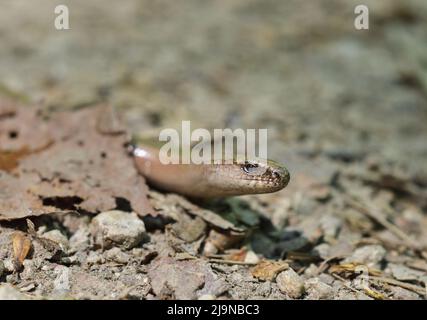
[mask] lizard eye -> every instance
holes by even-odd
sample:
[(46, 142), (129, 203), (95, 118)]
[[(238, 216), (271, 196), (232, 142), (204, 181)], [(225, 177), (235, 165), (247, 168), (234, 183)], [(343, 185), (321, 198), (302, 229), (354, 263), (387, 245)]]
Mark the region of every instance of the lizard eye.
[(248, 174), (254, 173), (256, 170), (257, 172), (258, 164), (254, 163), (251, 163), (247, 161), (246, 161), (244, 165), (241, 167), (244, 172)]

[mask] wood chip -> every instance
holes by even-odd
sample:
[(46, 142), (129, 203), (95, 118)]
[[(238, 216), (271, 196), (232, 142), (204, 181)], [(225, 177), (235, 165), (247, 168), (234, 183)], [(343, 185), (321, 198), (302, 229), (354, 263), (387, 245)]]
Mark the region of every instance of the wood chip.
[(17, 231), (12, 234), (12, 243), (15, 261), (19, 267), (21, 267), (23, 262), (27, 256), (32, 246), (31, 241), (30, 239), (26, 237), (24, 233)]
[(278, 273), (289, 268), (289, 267), (288, 263), (281, 261), (275, 261), (263, 260), (257, 264), (251, 271), (252, 275), (256, 278), (265, 281), (273, 281)]

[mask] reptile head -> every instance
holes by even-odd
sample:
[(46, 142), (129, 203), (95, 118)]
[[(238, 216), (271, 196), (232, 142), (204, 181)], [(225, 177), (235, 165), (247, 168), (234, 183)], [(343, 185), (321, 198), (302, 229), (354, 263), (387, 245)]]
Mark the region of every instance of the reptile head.
[(256, 159), (254, 160), (249, 160), (235, 161), (231, 164), (221, 164), (221, 170), (216, 166), (211, 167), (214, 172), (209, 173), (209, 184), (218, 194), (227, 195), (239, 195), (250, 194), (269, 193), (278, 191), (286, 187), (290, 179), (290, 175), (288, 171), (285, 167), (274, 161), (270, 160), (262, 160)]

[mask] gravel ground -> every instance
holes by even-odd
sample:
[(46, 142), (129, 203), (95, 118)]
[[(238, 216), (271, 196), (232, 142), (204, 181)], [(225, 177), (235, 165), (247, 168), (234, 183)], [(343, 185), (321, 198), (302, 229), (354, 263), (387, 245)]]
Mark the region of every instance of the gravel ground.
[[(391, 0), (363, 1), (370, 9), (370, 30), (356, 31), (353, 26), (355, 1), (284, 1), (262, 0), (204, 1), (128, 0), (118, 3), (101, 1), (62, 1), (69, 6), (71, 30), (56, 31), (53, 25), (55, 1), (0, 0), (0, 75), (0, 256), (0, 299), (376, 299), (426, 299), (427, 272), (427, 16), (427, 2), (422, 0), (401, 1)], [(52, 170), (59, 164), (56, 150), (68, 150), (67, 160), (80, 155), (72, 148), (59, 144), (17, 162), (19, 171), (9, 172), (10, 156), (27, 147), (34, 152), (43, 146), (42, 129), (34, 115), (22, 118), (8, 114), (5, 109), (31, 105), (49, 116), (69, 112), (69, 119), (80, 119), (88, 108), (108, 102), (122, 114), (128, 131), (141, 136), (155, 136), (165, 127), (180, 128), (182, 120), (192, 120), (192, 128), (269, 128), (269, 157), (284, 163), (292, 173), (289, 187), (275, 194), (246, 196), (196, 204), (178, 196), (146, 188), (144, 181), (125, 180), (135, 175), (116, 175), (128, 161), (121, 156), (104, 171), (89, 165), (67, 177), (73, 181), (64, 188), (64, 179), (53, 184)], [(8, 213), (8, 200), (23, 190), (44, 206), (40, 211)], [(73, 126), (85, 121), (52, 122), (48, 125), (84, 135), (86, 131)], [(147, 215), (137, 192), (143, 194), (158, 213), (157, 218)], [(33, 182), (39, 177), (38, 190), (14, 182), (24, 176)], [(103, 141), (87, 133), (88, 148), (102, 146)], [(101, 187), (83, 183), (89, 174)], [(17, 126), (17, 131), (6, 129), (9, 124)], [(107, 156), (119, 153), (115, 148)]]

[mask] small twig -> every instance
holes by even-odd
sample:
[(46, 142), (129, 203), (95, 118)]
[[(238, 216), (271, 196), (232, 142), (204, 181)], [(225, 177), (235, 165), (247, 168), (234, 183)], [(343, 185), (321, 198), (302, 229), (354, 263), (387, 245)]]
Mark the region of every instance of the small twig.
[(375, 276), (371, 276), (370, 275), (369, 280), (374, 280), (385, 283), (404, 288), (417, 293), (421, 295), (426, 296), (427, 294), (427, 289), (422, 287), (410, 284), (404, 282), (389, 278)]
[(323, 261), (318, 267), (316, 273), (317, 275), (321, 273), (325, 270), (327, 269), (329, 262), (330, 262), (336, 259), (342, 259), (345, 257), (341, 255), (334, 255), (336, 256), (332, 256)]
[(347, 283), (346, 279), (343, 278), (337, 274), (333, 273), (331, 273), (332, 276), (341, 281), (344, 286), (350, 290), (357, 293), (361, 293), (360, 291), (352, 287)]
[(218, 263), (234, 265), (248, 265), (250, 266), (258, 264), (256, 263), (240, 261), (231, 260), (217, 259), (209, 259), (209, 262)]
[(372, 207), (368, 207), (363, 204), (357, 199), (353, 196), (344, 195), (346, 203), (351, 206), (379, 223), (384, 227), (394, 234), (405, 243), (409, 247), (417, 250), (421, 247), (410, 237), (396, 226), (390, 222), (385, 218), (381, 212)]
[[(369, 296), (377, 300), (382, 300), (387, 299), (383, 294), (371, 288), (367, 287), (364, 288), (364, 293)], [(345, 279), (338, 275), (334, 273), (330, 273), (331, 275), (341, 281), (342, 281), (343, 285), (350, 290), (355, 292), (358, 293), (363, 293), (359, 290), (354, 288), (347, 283)]]

